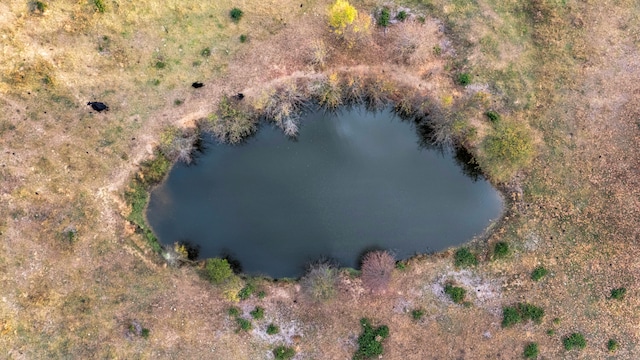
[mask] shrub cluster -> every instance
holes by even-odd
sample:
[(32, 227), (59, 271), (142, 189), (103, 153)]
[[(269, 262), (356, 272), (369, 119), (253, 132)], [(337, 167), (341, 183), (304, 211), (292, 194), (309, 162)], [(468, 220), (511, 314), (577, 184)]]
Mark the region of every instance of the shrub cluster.
[(384, 350), (381, 342), (389, 336), (389, 329), (385, 324), (375, 328), (370, 324), (370, 319), (364, 318), (359, 321), (362, 327), (362, 333), (358, 339), (358, 349), (354, 355), (352, 360), (363, 360), (368, 359), (382, 355)]
[(526, 303), (519, 303), (514, 306), (508, 306), (503, 308), (503, 314), (502, 327), (509, 327), (524, 321), (531, 320), (537, 323), (541, 323), (544, 313), (543, 309), (534, 305)]
[(363, 257), (362, 266), (362, 282), (365, 287), (374, 292), (383, 292), (388, 286), (391, 280), (392, 273), (395, 267), (395, 258), (387, 251), (374, 251), (368, 253)]
[(564, 348), (568, 351), (574, 349), (584, 349), (586, 346), (586, 341), (584, 337), (581, 333), (572, 333), (572, 334), (564, 338), (563, 341)]
[(444, 288), (444, 292), (450, 297), (453, 302), (459, 304), (463, 303), (466, 295), (466, 291), (464, 288), (460, 287), (453, 286), (452, 284), (446, 284)]
[(464, 268), (474, 266), (478, 264), (477, 258), (474, 254), (470, 252), (468, 248), (464, 247), (459, 249), (455, 253), (454, 258), (455, 262), (455, 266), (459, 268)]
[(273, 354), (276, 360), (287, 360), (292, 359), (295, 355), (295, 351), (293, 348), (284, 346), (285, 345), (282, 345), (277, 347), (273, 350)]

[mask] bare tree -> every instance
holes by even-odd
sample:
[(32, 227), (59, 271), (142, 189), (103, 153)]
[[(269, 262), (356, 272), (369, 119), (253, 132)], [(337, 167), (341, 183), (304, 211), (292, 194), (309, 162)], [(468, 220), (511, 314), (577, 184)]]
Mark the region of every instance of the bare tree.
[(391, 280), (392, 273), (395, 266), (395, 260), (393, 255), (387, 251), (374, 251), (366, 254), (363, 259), (362, 264), (362, 281), (364, 286), (373, 292), (378, 293), (384, 292), (387, 288)]

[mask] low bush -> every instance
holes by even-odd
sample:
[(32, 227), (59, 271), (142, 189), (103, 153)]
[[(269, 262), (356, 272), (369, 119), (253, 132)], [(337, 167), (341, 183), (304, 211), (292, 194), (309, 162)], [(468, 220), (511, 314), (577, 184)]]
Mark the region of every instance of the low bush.
[(613, 299), (617, 300), (621, 300), (625, 297), (627, 289), (623, 287), (620, 288), (612, 289), (611, 291), (610, 298)]
[(279, 333), (280, 330), (278, 326), (272, 323), (270, 324), (269, 324), (266, 330), (266, 333), (269, 335), (273, 335)]
[(273, 354), (276, 360), (287, 360), (292, 359), (295, 355), (295, 350), (292, 348), (281, 345), (277, 347), (273, 350)]
[(477, 258), (474, 254), (470, 252), (468, 248), (464, 247), (459, 249), (455, 253), (454, 258), (455, 262), (455, 266), (459, 268), (464, 268), (474, 266), (478, 264)]
[(199, 127), (204, 131), (212, 132), (219, 141), (235, 144), (239, 143), (245, 138), (254, 133), (256, 129), (256, 118), (246, 109), (238, 104), (238, 102), (227, 96), (224, 96), (218, 105), (218, 111), (199, 121)]
[(363, 257), (362, 266), (362, 282), (365, 287), (374, 292), (382, 292), (386, 290), (391, 280), (392, 273), (395, 266), (395, 260), (389, 251), (374, 251), (368, 253)]
[(534, 281), (539, 281), (540, 279), (548, 274), (548, 270), (542, 266), (539, 266), (532, 271), (531, 275), (531, 279)]
[(563, 343), (565, 350), (570, 351), (568, 350), (579, 349), (584, 349), (586, 346), (586, 341), (584, 337), (581, 333), (572, 333), (572, 334), (568, 336), (563, 339)]
[(227, 260), (219, 258), (212, 258), (206, 260), (205, 267), (205, 271), (208, 278), (212, 283), (217, 284), (221, 284), (233, 276), (233, 272)]
[(530, 134), (526, 127), (519, 123), (502, 121), (497, 123), (492, 132), (485, 139), (483, 145), (483, 153), (479, 158), (480, 164), (489, 175), (499, 181), (503, 181), (507, 179), (516, 171), (527, 165), (532, 160), (534, 151), (533, 142)]
[(608, 351), (613, 352), (617, 351), (619, 346), (618, 342), (614, 339), (610, 339), (607, 343), (607, 347)]
[(417, 321), (421, 319), (424, 316), (425, 312), (423, 309), (413, 309), (411, 313), (413, 319)]
[(529, 344), (525, 346), (523, 354), (525, 358), (529, 359), (533, 359), (538, 357), (539, 353), (538, 344), (536, 343), (529, 343)]
[(94, 0), (94, 4), (98, 12), (103, 13), (106, 11), (106, 7), (103, 0)]
[(444, 292), (449, 296), (454, 303), (458, 304), (462, 304), (464, 301), (466, 295), (466, 291), (464, 288), (460, 287), (453, 286), (452, 284), (446, 284), (444, 288)]
[(236, 317), (240, 315), (240, 309), (237, 307), (233, 306), (229, 308), (227, 312), (229, 316), (234, 317)]
[(253, 283), (249, 282), (238, 292), (238, 298), (241, 300), (246, 300), (250, 298), (251, 296), (255, 291), (255, 286)]
[(491, 111), (487, 111), (485, 114), (489, 119), (492, 123), (496, 123), (500, 121), (501, 117), (500, 116), (496, 111), (490, 110)]
[(208, 47), (201, 50), (200, 55), (204, 57), (209, 57), (211, 55), (211, 51), (209, 47)]
[(404, 21), (408, 18), (409, 14), (406, 11), (402, 10), (397, 13), (396, 18), (397, 19), (400, 21)]
[(230, 9), (229, 15), (233, 22), (238, 23), (244, 14), (244, 12), (240, 9), (236, 7), (231, 10)]
[(352, 360), (361, 360), (370, 359), (382, 355), (384, 351), (382, 341), (389, 336), (389, 328), (385, 325), (374, 328), (371, 324), (369, 319), (364, 318), (359, 321), (362, 327), (362, 333), (358, 339), (358, 349), (354, 355)]
[(265, 309), (261, 307), (257, 306), (250, 312), (250, 314), (254, 320), (259, 320), (264, 318), (264, 313)]
[(248, 39), (248, 36), (245, 34), (241, 34), (239, 38), (239, 40), (241, 43), (245, 43)]
[(315, 300), (327, 300), (335, 296), (338, 277), (338, 270), (327, 262), (322, 261), (310, 265), (306, 275), (303, 278), (301, 282), (302, 287), (309, 296)]
[(510, 251), (509, 244), (505, 242), (499, 242), (495, 244), (494, 249), (494, 257), (495, 259), (499, 259), (504, 258), (509, 255)]
[(236, 321), (238, 325), (239, 326), (238, 331), (248, 331), (252, 329), (252, 325), (250, 321), (246, 319), (239, 317), (238, 318), (237, 316)]
[(464, 72), (459, 74), (458, 75), (456, 79), (457, 83), (462, 86), (466, 86), (470, 84), (471, 82), (471, 75), (468, 73)]
[(527, 303), (519, 303), (514, 306), (503, 307), (503, 316), (502, 327), (508, 327), (524, 321), (531, 320), (538, 324), (541, 323), (544, 313), (543, 309), (534, 305)]
[(389, 8), (385, 7), (383, 7), (380, 12), (377, 19), (377, 24), (382, 27), (386, 27), (390, 25), (391, 14)]

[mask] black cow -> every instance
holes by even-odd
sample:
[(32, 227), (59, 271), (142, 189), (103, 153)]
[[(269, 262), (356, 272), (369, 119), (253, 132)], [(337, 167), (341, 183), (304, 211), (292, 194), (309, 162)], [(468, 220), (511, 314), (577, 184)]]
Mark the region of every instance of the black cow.
[(200, 88), (204, 86), (204, 84), (200, 82), (193, 82), (192, 85), (193, 88)]

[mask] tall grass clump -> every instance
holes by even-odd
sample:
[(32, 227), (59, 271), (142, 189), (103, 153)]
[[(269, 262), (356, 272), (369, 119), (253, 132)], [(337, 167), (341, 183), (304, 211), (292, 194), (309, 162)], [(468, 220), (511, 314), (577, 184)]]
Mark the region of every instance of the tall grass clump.
[(219, 104), (216, 113), (210, 114), (207, 118), (199, 120), (199, 126), (203, 131), (207, 131), (213, 133), (219, 141), (227, 142), (232, 144), (236, 144), (242, 141), (242, 140), (256, 131), (256, 117), (243, 105), (237, 100), (228, 96), (223, 96)]
[(496, 180), (500, 181), (504, 181), (511, 177), (515, 172), (521, 169), (530, 163), (533, 157), (534, 150), (533, 143), (530, 133), (524, 125), (513, 122), (501, 121), (495, 125), (493, 132), (485, 138), (480, 155), (481, 165), (487, 174)]
[(338, 277), (338, 270), (326, 261), (322, 261), (310, 265), (306, 274), (302, 279), (301, 283), (304, 290), (309, 296), (315, 300), (321, 301), (330, 299), (335, 296)]
[(299, 128), (298, 126), (301, 114), (307, 106), (309, 96), (303, 87), (291, 81), (274, 88), (267, 90), (254, 104), (255, 109), (269, 120), (273, 121), (288, 136), (293, 137), (297, 136)]
[(384, 292), (387, 288), (391, 280), (392, 273), (395, 266), (395, 260), (392, 254), (387, 251), (375, 251), (367, 253), (363, 258), (362, 263), (362, 281), (364, 286), (373, 292)]

